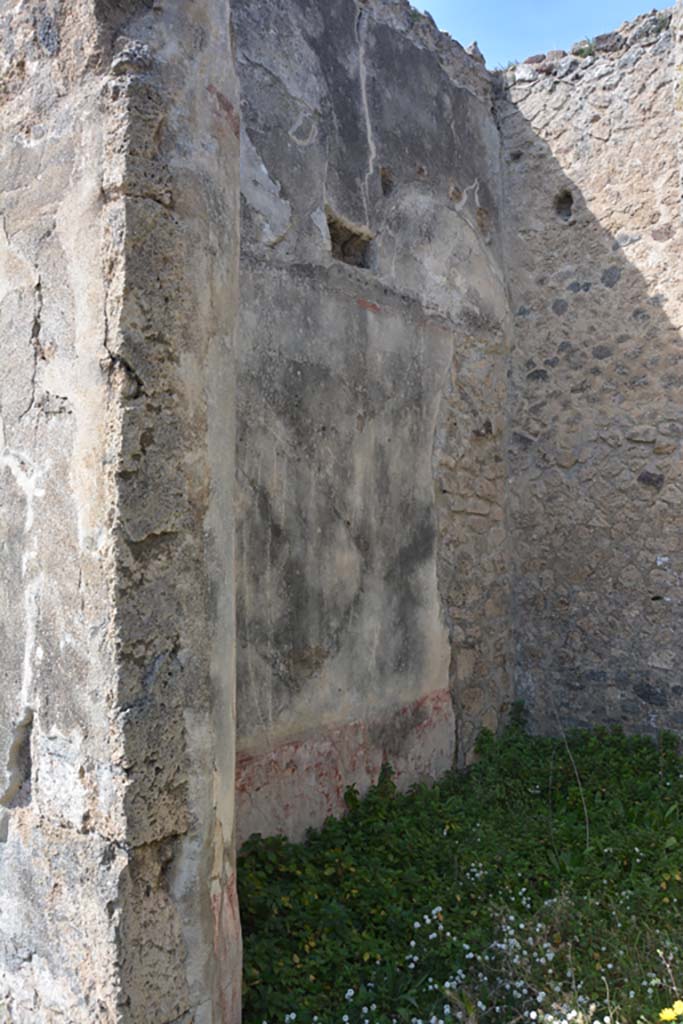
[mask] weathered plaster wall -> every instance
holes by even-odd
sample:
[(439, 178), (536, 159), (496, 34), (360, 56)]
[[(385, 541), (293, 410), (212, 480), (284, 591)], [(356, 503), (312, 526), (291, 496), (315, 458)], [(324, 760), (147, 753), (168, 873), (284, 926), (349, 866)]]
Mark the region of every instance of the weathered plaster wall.
[(116, 903), (127, 856), (107, 838), (123, 834), (122, 772), (114, 763), (115, 736), (110, 723), (116, 656), (111, 642), (110, 545), (107, 517), (110, 487), (99, 467), (108, 453), (105, 412), (109, 389), (99, 363), (106, 355), (103, 320), (104, 286), (101, 265), (101, 189), (103, 136), (99, 107), (100, 79), (87, 73), (99, 36), (97, 21), (84, 2), (68, 18), (63, 8), (37, 17), (35, 7), (21, 4), (2, 18), (3, 69), (0, 242), (3, 268), (0, 316), (3, 350), (1, 389), (2, 443), (2, 541), (0, 626), (3, 680), (0, 718), (2, 829), (0, 848), (1, 997), (12, 1021), (67, 1019), (86, 1020), (89, 1013), (113, 1020), (117, 998), (116, 935), (107, 907)]
[(233, 865), (234, 669), (232, 595), (233, 380), (232, 337), (237, 301), (239, 109), (226, 4), (207, 0), (193, 4), (80, 3), (15, 3), (0, 19), (2, 67), (0, 122), (0, 330), (0, 468), (2, 472), (0, 613), (0, 1005), (13, 1024), (61, 1022), (225, 1022), (238, 1020), (240, 952)]
[[(401, 785), (438, 775), (469, 751), (478, 725), (495, 725), (508, 696), (508, 588), (504, 511), (505, 299), (499, 233), (499, 138), (491, 112), (492, 78), (478, 62), (402, 2), (237, 1), (234, 8), (242, 98), (242, 288), (238, 391), (238, 826), (240, 835), (285, 831), (294, 836), (343, 808), (343, 791), (351, 783), (363, 790), (376, 778), (383, 758), (392, 762)], [(328, 221), (355, 237), (352, 266), (334, 252)]]
[(514, 315), (511, 391), (511, 547), (513, 559), (516, 690), (530, 705), (535, 726), (543, 731), (570, 724), (621, 723), (636, 730), (683, 726), (681, 603), (683, 599), (683, 550), (680, 518), (683, 495), (683, 342), (680, 103), (674, 96), (681, 58), (676, 56), (670, 14), (654, 14), (598, 39), (595, 55), (582, 59), (571, 55), (520, 66), (507, 76), (513, 84), (498, 107), (505, 148), (506, 263)]

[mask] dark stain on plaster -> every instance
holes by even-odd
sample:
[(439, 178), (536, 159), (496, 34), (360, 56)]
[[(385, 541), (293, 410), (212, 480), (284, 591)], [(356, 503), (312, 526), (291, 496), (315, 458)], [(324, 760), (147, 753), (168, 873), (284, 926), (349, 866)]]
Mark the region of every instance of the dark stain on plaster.
[(382, 192), (383, 196), (387, 197), (391, 195), (394, 190), (395, 186), (394, 176), (392, 171), (389, 167), (383, 166), (380, 170), (380, 177)]
[(416, 730), (428, 720), (429, 712), (424, 703), (419, 702), (401, 709), (395, 713), (387, 721), (374, 721), (370, 723), (368, 730), (369, 739), (372, 746), (382, 750), (385, 762), (400, 759), (407, 744), (414, 739)]
[(384, 667), (391, 671), (404, 671), (408, 668), (419, 664), (423, 656), (423, 637), (417, 625), (416, 619), (422, 606), (423, 590), (419, 576), (419, 570), (435, 558), (436, 528), (433, 509), (430, 504), (414, 514), (415, 527), (406, 543), (401, 546), (385, 575), (385, 579), (393, 595), (393, 613), (391, 627), (392, 634), (380, 655), (384, 662)]

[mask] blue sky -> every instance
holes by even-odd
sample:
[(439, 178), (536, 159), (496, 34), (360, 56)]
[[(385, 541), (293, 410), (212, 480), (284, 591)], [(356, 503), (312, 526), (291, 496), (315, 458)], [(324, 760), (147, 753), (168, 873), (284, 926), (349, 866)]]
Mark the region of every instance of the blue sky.
[[(605, 0), (498, 0), (412, 0), (420, 10), (428, 10), (441, 29), (447, 31), (465, 47), (476, 38), (490, 68), (501, 67), (514, 60), (524, 60), (527, 56), (553, 49), (568, 49), (575, 41), (613, 30), (623, 22), (652, 9), (652, 0)], [(669, 4), (658, 4), (658, 9), (665, 9)]]

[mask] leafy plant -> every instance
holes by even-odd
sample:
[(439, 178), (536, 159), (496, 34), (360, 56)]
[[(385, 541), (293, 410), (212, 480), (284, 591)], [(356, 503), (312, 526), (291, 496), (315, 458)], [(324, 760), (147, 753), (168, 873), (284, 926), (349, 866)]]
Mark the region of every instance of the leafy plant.
[(339, 1024), (406, 1024), (425, 1022), (585, 1024), (608, 1017), (608, 1024), (657, 1020), (663, 1004), (680, 998), (679, 971), (683, 958), (679, 903), (683, 898), (683, 764), (675, 737), (663, 735), (656, 742), (603, 729), (555, 739), (531, 737), (525, 733), (522, 709), (516, 709), (510, 726), (499, 739), (484, 731), (478, 741), (478, 763), (466, 774), (451, 773), (431, 788), (420, 786), (408, 794), (398, 794), (387, 766), (375, 788), (362, 798), (354, 791), (347, 793), (347, 817), (328, 821), (298, 846), (282, 838), (253, 837), (243, 847), (238, 872), (245, 944), (245, 1024)]
[(574, 55), (583, 58), (595, 55), (596, 52), (594, 39), (588, 39), (586, 45), (573, 51)]

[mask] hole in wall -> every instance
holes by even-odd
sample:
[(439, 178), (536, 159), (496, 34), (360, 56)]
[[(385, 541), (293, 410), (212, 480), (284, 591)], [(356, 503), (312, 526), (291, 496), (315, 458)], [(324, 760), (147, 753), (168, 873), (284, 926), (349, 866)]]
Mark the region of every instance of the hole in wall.
[(5, 791), (0, 794), (0, 806), (11, 808), (29, 806), (31, 799), (31, 776), (32, 772), (31, 741), (34, 714), (32, 708), (27, 708), (22, 717), (14, 727), (13, 740), (8, 753), (8, 770), (9, 782)]
[(395, 185), (393, 173), (389, 167), (381, 167), (380, 171), (380, 175), (382, 192), (385, 197), (389, 196), (394, 190)]
[(332, 248), (332, 256), (336, 259), (349, 265), (367, 269), (369, 265), (369, 248), (372, 237), (368, 229), (353, 225), (327, 208), (326, 213), (327, 222)]
[(574, 199), (571, 191), (567, 189), (563, 189), (556, 197), (554, 203), (554, 208), (556, 213), (563, 221), (567, 222), (572, 218)]

